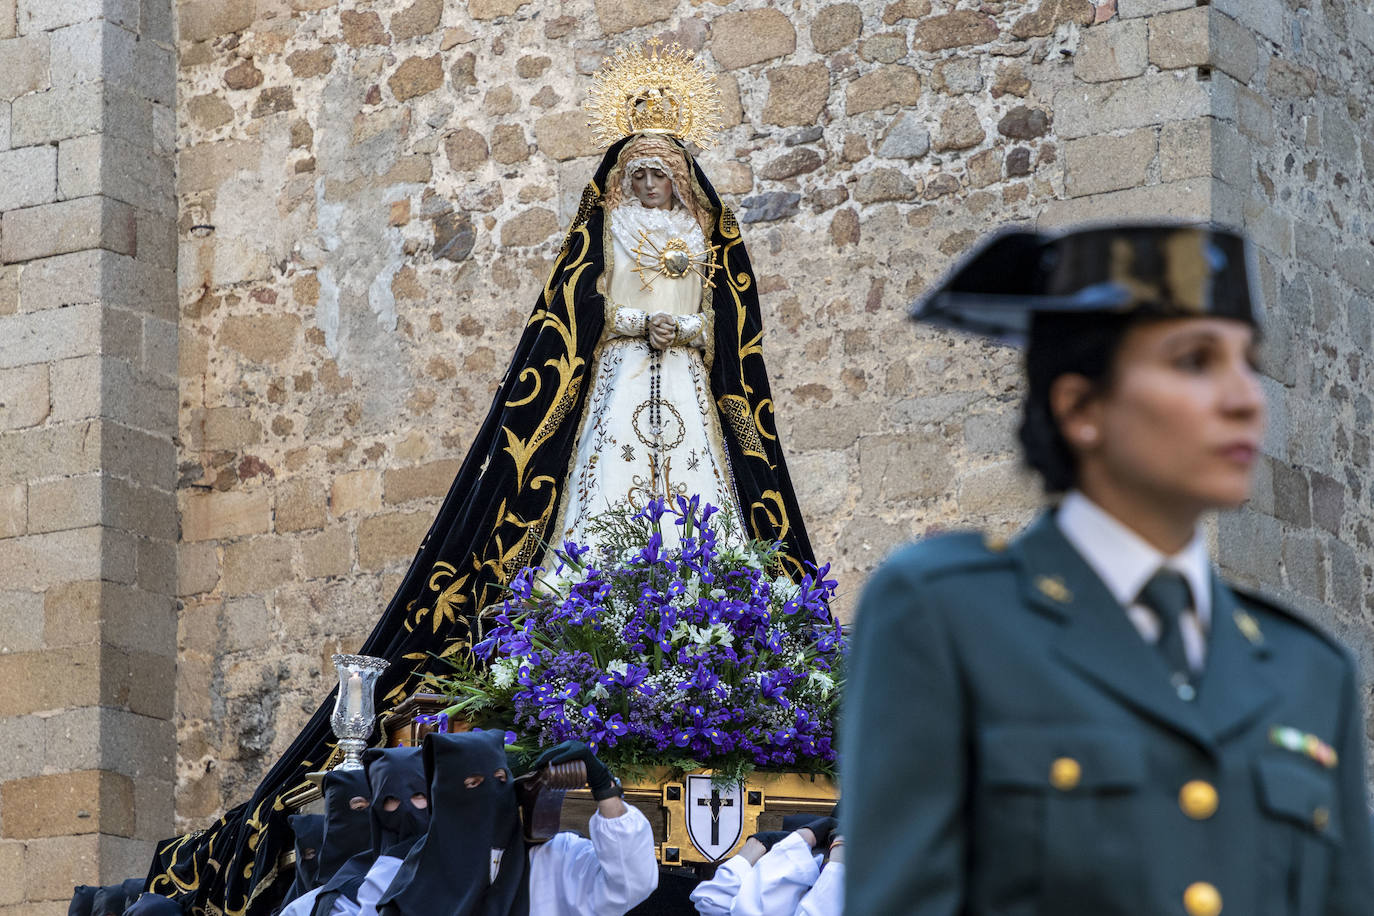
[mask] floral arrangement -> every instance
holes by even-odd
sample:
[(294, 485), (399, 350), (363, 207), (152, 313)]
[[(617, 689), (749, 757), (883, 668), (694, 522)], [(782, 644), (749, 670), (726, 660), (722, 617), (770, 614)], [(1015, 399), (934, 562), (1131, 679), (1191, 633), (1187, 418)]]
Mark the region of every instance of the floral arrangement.
[[(622, 506), (593, 519), (587, 528), (599, 546), (595, 550), (566, 541), (553, 571), (531, 566), (515, 576), (493, 627), (466, 660), (449, 657), (458, 670), (435, 684), (457, 701), (444, 712), (480, 728), (505, 729), (516, 750), (531, 750), (571, 739), (586, 741), (609, 766), (630, 778), (649, 767), (667, 765), (684, 771), (711, 768), (719, 782), (740, 782), (756, 767), (835, 773), (834, 733), (847, 640), (828, 608), (836, 583), (826, 577), (829, 566), (813, 569), (795, 583), (780, 573), (778, 545), (745, 541), (715, 508), (680, 496), (672, 504), (658, 499), (641, 511)], [(665, 547), (665, 525), (677, 528), (676, 546)]]

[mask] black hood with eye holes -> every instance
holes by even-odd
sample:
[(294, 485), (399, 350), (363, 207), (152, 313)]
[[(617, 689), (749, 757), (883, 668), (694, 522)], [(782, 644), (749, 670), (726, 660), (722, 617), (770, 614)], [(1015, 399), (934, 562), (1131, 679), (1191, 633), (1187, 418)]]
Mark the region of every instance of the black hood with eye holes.
[[(424, 767), (419, 748), (398, 747), (365, 751), (363, 758), (371, 801), (368, 813), (371, 826), (371, 843), (342, 866), (330, 881), (325, 882), (317, 899), (311, 916), (327, 916), (340, 895), (356, 902), (358, 891), (372, 865), (381, 854), (404, 858), (415, 843), (423, 837), (429, 825), (429, 806), (419, 810), (410, 802), (413, 795), (427, 793)], [(395, 812), (382, 812), (383, 803), (388, 796), (397, 798), (401, 803)]]
[[(520, 916), (528, 914), (528, 861), (510, 767), (505, 754), (503, 733), (496, 730), (451, 734), (429, 734), (422, 748), (433, 814), (428, 834), (413, 848), (377, 907), (386, 916)], [(496, 880), (490, 878), (491, 849), (504, 849)], [(469, 776), (482, 776), (481, 782), (469, 788), (466, 783)], [(494, 776), (499, 769), (507, 773), (504, 781)]]
[(319, 871), (320, 855), (326, 818), (319, 814), (292, 815), (289, 820), (296, 837), (295, 846), (295, 860), (296, 879), (288, 899), (293, 899), (319, 885)]
[[(430, 827), (430, 807), (417, 808), (412, 801), (413, 796), (429, 794), (420, 748), (369, 749), (363, 756), (371, 791), (370, 817), (372, 828), (372, 850), (374, 854), (404, 857), (411, 847)], [(384, 810), (387, 798), (395, 798), (400, 803), (393, 812)]]
[(365, 770), (335, 770), (324, 774), (321, 784), (325, 805), (324, 830), (319, 853), (315, 883), (309, 888), (302, 888), (301, 893), (329, 882), (340, 868), (355, 855), (369, 849), (372, 844), (369, 809), (354, 810), (349, 803), (354, 797), (371, 798)]

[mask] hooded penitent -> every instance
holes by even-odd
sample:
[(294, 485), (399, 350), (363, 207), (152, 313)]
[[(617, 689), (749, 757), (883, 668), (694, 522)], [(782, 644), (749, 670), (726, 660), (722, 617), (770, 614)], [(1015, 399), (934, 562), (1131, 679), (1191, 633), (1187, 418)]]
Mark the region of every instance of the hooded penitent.
[[(359, 651), (391, 661), (378, 686), (380, 707), (392, 706), (414, 691), (426, 675), (450, 670), (435, 657), (452, 641), (475, 634), (477, 612), (501, 601), (514, 573), (539, 559), (559, 511), (605, 321), (606, 301), (598, 285), (608, 261), (606, 194), (632, 134), (611, 145), (582, 196), (580, 207), (537, 299), (487, 417), (396, 594)], [(688, 187), (678, 189), (702, 220), (706, 241), (720, 251), (708, 308), (713, 326), (709, 381), (746, 535), (781, 545), (784, 570), (796, 579), (813, 557), (776, 431), (768, 375), (764, 364), (758, 288), (735, 216), (721, 200), (697, 162), (676, 139), (665, 139), (683, 158)], [(329, 721), (334, 702), (331, 694), (247, 803), (231, 810), (204, 832), (163, 843), (152, 868), (150, 890), (178, 898), (188, 906), (249, 916), (264, 916), (279, 903), (294, 875), (277, 864), (293, 840), (282, 798), (301, 787), (308, 773), (323, 766), (334, 747)]]
[[(321, 782), (325, 808), (323, 832), (314, 887), (318, 887), (329, 881), (348, 860), (371, 847), (370, 789), (365, 771), (336, 769), (325, 774)], [(365, 803), (355, 808), (354, 799), (362, 799)]]
[(90, 913), (94, 916), (121, 916), (127, 903), (126, 896), (122, 884), (99, 887), (94, 893)]
[[(367, 750), (364, 759), (373, 800), (370, 810), (372, 850), (376, 855), (404, 857), (410, 849), (426, 832), (430, 824), (431, 810), (428, 800), (428, 785), (420, 748), (405, 747)], [(417, 806), (416, 798), (422, 799)]]
[(92, 916), (92, 910), (96, 893), (102, 888), (98, 886), (89, 886), (83, 885), (74, 887), (74, 894), (69, 905), (68, 916)]
[(122, 916), (128, 906), (142, 893), (144, 884), (143, 879), (129, 879), (118, 884), (98, 888), (94, 893), (90, 913), (94, 916)]
[[(320, 784), (325, 810), (324, 815), (296, 815), (289, 818), (292, 828), (297, 832), (296, 849), (297, 855), (296, 880), (278, 908), (278, 912), (293, 900), (329, 882), (343, 865), (355, 855), (371, 849), (370, 791), (365, 770), (335, 770), (324, 773)], [(313, 861), (305, 861), (299, 823), (313, 823), (300, 818), (320, 817), (320, 828), (306, 828), (318, 831), (315, 844), (317, 853)]]
[[(382, 855), (404, 858), (429, 827), (430, 810), (421, 748), (369, 749), (363, 756), (372, 801), (368, 810), (370, 825), (370, 844), (341, 867), (329, 881), (324, 884), (313, 909), (313, 916), (326, 916), (340, 895), (356, 902), (359, 889), (373, 863)], [(424, 807), (417, 807), (412, 799), (417, 795), (426, 797)], [(389, 799), (395, 802), (393, 810), (387, 811)]]
[(128, 907), (125, 912), (125, 916), (181, 916), (182, 910), (175, 902), (165, 897), (153, 894), (144, 894)]
[(289, 896), (291, 899), (319, 886), (319, 858), (323, 837), (325, 822), (325, 815), (313, 814), (292, 815), (289, 820), (295, 836), (295, 856), (296, 878)]
[[(528, 864), (513, 781), (500, 732), (484, 731), (455, 734), (429, 734), (424, 741), (424, 763), (434, 810), (428, 833), (409, 853), (386, 893), (378, 900), (378, 912), (387, 916), (502, 916), (528, 913)], [(503, 849), (498, 873), (492, 881), (490, 871), (492, 849)]]

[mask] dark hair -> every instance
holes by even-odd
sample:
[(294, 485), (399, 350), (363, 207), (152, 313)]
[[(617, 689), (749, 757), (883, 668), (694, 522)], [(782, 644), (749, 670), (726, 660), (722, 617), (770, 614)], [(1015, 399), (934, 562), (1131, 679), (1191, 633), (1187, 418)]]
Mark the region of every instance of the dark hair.
[(1079, 374), (1101, 388), (1107, 384), (1122, 340), (1129, 328), (1141, 320), (1136, 316), (1121, 315), (1054, 313), (1036, 313), (1032, 319), (1025, 359), (1027, 390), (1019, 433), (1025, 463), (1040, 475), (1047, 493), (1059, 493), (1072, 488), (1077, 482), (1077, 461), (1053, 414), (1050, 401), (1050, 391), (1055, 379), (1067, 374)]

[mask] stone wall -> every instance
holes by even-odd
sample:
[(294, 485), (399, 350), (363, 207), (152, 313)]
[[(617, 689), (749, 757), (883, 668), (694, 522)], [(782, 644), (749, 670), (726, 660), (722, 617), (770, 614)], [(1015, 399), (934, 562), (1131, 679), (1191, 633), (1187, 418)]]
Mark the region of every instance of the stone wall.
[(73, 884), (113, 882), (145, 869), (154, 844), (173, 827), (176, 535), (177, 333), (174, 156), (174, 24), (171, 0), (0, 0), (0, 914), (64, 914)]
[(1276, 416), (1256, 505), (1217, 528), (1223, 562), (1242, 577), (1281, 591), (1369, 646), (1369, 402), (1361, 384), (1369, 342), (1368, 178), (1369, 140), (1359, 134), (1369, 91), (1374, 20), (1352, 2), (1141, 0), (754, 2), (436, 0), (186, 0), (179, 3), (178, 159), (180, 340), (177, 826), (196, 827), (245, 795), (329, 689), (327, 654), (356, 646), (388, 599), (475, 433), (596, 156), (578, 108), (602, 55), (622, 43), (662, 34), (697, 50), (719, 69), (728, 130), (702, 164), (738, 212), (759, 279), (780, 428), (818, 555), (836, 562), (846, 616), (865, 575), (893, 545), (935, 528), (968, 523), (1010, 532), (1039, 504), (1035, 484), (1018, 469), (1012, 438), (1020, 375), (1014, 352), (906, 324), (902, 307), (978, 235), (1009, 221), (1157, 215), (1212, 216), (1247, 227), (1264, 249), (1262, 276), (1272, 315), (1266, 363)]
[(1369, 383), (1374, 371), (1374, 228), (1369, 220), (1374, 199), (1374, 134), (1370, 134), (1374, 62), (1374, 16), (1367, 4), (1328, 2), (1300, 5), (1215, 0), (1210, 43), (1242, 51), (1213, 72), (1213, 123), (1214, 209), (1245, 226), (1262, 250), (1261, 279), (1269, 309), (1264, 358), (1271, 412), (1266, 461), (1256, 495), (1246, 510), (1221, 519), (1219, 531), (1222, 563), (1239, 579), (1277, 592), (1343, 638), (1361, 657), (1367, 673), (1374, 673), (1374, 617), (1370, 586), (1374, 578), (1374, 472), (1370, 467), (1374, 412)]

